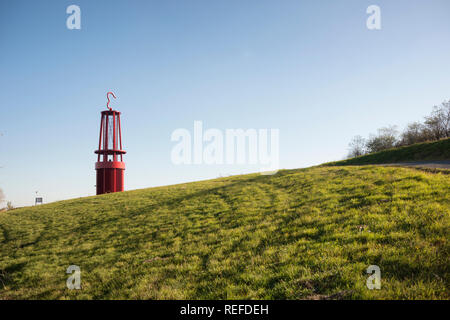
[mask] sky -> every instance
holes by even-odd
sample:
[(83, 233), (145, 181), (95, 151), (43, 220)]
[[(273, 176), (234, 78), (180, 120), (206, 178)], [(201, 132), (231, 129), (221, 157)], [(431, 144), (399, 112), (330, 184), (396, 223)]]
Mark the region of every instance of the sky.
[[(39, 1), (1, 0), (0, 8), (0, 187), (14, 206), (33, 205), (36, 191), (46, 202), (95, 195), (95, 165), (101, 111), (105, 110), (106, 92), (113, 91), (117, 97), (110, 105), (121, 112), (123, 147), (126, 151), (125, 189), (129, 190), (259, 171), (259, 167), (251, 164), (175, 165), (171, 159), (171, 151), (176, 143), (170, 138), (175, 129), (184, 128), (193, 133), (194, 121), (202, 121), (204, 129), (279, 129), (279, 168), (300, 168), (344, 158), (348, 151), (348, 143), (354, 135), (367, 136), (383, 126), (396, 125), (400, 128), (429, 114), (432, 107), (450, 98), (450, 0), (349, 0), (269, 1), (265, 0), (165, 1)], [(381, 30), (369, 30), (366, 25), (369, 5), (378, 5), (381, 11)], [(68, 29), (66, 8), (74, 3), (81, 9), (81, 29)]]

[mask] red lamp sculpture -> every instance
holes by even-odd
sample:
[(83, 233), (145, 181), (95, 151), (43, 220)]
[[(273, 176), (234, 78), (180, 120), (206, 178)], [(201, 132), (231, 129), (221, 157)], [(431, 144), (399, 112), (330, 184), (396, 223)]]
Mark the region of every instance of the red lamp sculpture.
[(120, 192), (124, 190), (124, 176), (125, 164), (122, 160), (122, 156), (126, 153), (122, 148), (121, 129), (120, 115), (121, 113), (109, 107), (110, 102), (109, 97), (110, 93), (115, 98), (116, 98), (113, 92), (107, 92), (107, 110), (101, 112), (101, 117), (99, 143), (99, 147), (95, 152), (98, 156), (95, 166), (96, 172), (96, 193), (97, 195), (114, 192)]

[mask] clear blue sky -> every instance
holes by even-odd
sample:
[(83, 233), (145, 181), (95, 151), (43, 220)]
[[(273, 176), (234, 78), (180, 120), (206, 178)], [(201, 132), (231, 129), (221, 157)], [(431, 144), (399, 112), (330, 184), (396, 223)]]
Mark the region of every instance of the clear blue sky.
[[(228, 0), (204, 1), (31, 1), (5, 0), (0, 2), (0, 164), (0, 185), (7, 199), (17, 206), (33, 204), (36, 189), (46, 202), (95, 194), (94, 151), (97, 147), (100, 115), (105, 105), (105, 93), (111, 89), (119, 97), (110, 104), (122, 112), (123, 137), (126, 165), (125, 186), (127, 190), (211, 178), (224, 175), (258, 171), (252, 166), (173, 165), (169, 156), (174, 143), (170, 141), (171, 133), (178, 128), (192, 129), (194, 120), (202, 120), (205, 128), (278, 128), (280, 132), (280, 168), (298, 168), (344, 158), (350, 138), (358, 134), (365, 136), (383, 126), (395, 123), (401, 127), (428, 114), (433, 106), (450, 97), (450, 0), (388, 0), (232, 1)], [(366, 28), (366, 9), (371, 3), (381, 7), (382, 30), (372, 32)], [(81, 7), (81, 30), (67, 30), (66, 25), (66, 9), (71, 3)]]

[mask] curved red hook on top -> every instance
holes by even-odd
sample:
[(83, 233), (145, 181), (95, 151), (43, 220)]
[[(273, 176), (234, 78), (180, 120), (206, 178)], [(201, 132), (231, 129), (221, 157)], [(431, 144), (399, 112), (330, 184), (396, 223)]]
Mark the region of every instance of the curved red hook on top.
[(110, 101), (109, 97), (109, 94), (113, 94), (112, 95), (116, 100), (116, 97), (113, 92), (108, 92), (107, 95), (107, 101), (108, 99), (107, 103), (107, 107), (111, 112), (112, 108), (110, 107), (109, 106)]

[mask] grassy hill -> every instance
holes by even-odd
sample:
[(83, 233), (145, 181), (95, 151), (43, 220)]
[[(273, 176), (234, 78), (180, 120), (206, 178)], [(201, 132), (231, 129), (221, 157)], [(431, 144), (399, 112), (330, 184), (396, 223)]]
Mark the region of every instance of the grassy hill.
[[(411, 169), (368, 166), (364, 167), (321, 167), (281, 171), (273, 176), (247, 175), (77, 199), (0, 213), (0, 299), (113, 299), (117, 298), (158, 299), (310, 299), (331, 298), (358, 299), (409, 299), (414, 298), (449, 299), (449, 280), (450, 180), (448, 175), (428, 173)], [(81, 267), (81, 290), (66, 289), (67, 267), (74, 264)], [(378, 265), (381, 269), (381, 290), (369, 290), (366, 286), (368, 265)]]
[(324, 165), (352, 165), (375, 164), (383, 164), (400, 162), (404, 162), (436, 160), (450, 160), (450, 138), (432, 142), (427, 142), (383, 151), (371, 154), (340, 161), (328, 163)]

